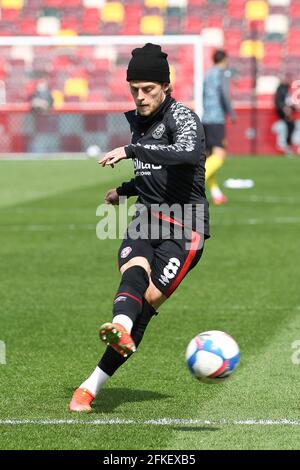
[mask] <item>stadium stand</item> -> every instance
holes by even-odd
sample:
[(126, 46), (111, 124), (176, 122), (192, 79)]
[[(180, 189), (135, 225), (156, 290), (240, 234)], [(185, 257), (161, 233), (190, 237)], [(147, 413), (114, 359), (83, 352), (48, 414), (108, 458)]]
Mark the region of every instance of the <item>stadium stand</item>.
[[(29, 35), (52, 36), (60, 35), (139, 34), (202, 34), (206, 47), (225, 47), (231, 57), (234, 74), (234, 90), (238, 100), (245, 98), (249, 77), (244, 75), (245, 68), (243, 62), (254, 54), (258, 60), (258, 73), (264, 83), (270, 82), (269, 95), (273, 93), (274, 76), (284, 72), (299, 73), (299, 66), (295, 64), (294, 57), (299, 55), (300, 37), (299, 27), (300, 17), (300, 3), (295, 0), (201, 0), (137, 0), (124, 2), (99, 0), (68, 0), (67, 4), (62, 0), (1, 0), (0, 36), (17, 35)], [(106, 63), (101, 67), (93, 54), (83, 57), (76, 57), (74, 50), (71, 57), (61, 57), (50, 54), (48, 66), (42, 66), (36, 58), (27, 54), (25, 61), (27, 66), (14, 62), (13, 49), (7, 50), (0, 69), (1, 80), (5, 80), (7, 100), (20, 99), (26, 100), (26, 89), (16, 92), (12, 68), (17, 67), (20, 80), (28, 88), (27, 82), (42, 74), (48, 74), (56, 91), (61, 93), (70, 100), (72, 96), (91, 101), (91, 96), (98, 92), (99, 96), (107, 94), (103, 88), (109, 84), (114, 87), (113, 81), (108, 81), (105, 73)], [(72, 76), (67, 78), (77, 79), (78, 91), (69, 93), (68, 86), (60, 76), (55, 79), (53, 70), (57, 70), (59, 76), (69, 64), (68, 60), (77, 61), (78, 68), (85, 68), (88, 72), (83, 90), (79, 77), (72, 68)], [(115, 73), (122, 64), (110, 62), (109, 69)], [(255, 22), (255, 36), (253, 40), (251, 25)], [(179, 60), (175, 68), (181, 69), (184, 65)], [(97, 75), (100, 82), (97, 90), (96, 86)], [(261, 90), (258, 86), (258, 96)], [(269, 87), (263, 86), (264, 91)], [(97, 74), (101, 70), (101, 77)]]
[[(300, 45), (300, 4), (298, 0), (136, 0), (129, 1), (87, 0), (0, 0), (0, 36), (33, 36), (104, 35), (124, 35), (201, 34), (204, 41), (204, 67), (209, 68), (211, 53), (214, 48), (223, 47), (228, 51), (233, 76), (232, 89), (236, 105), (244, 107), (251, 102), (253, 81), (253, 55), (257, 60), (256, 102), (271, 107), (273, 103), (273, 96), (279, 76), (288, 72), (293, 79), (299, 77), (300, 67), (299, 55)], [(117, 52), (114, 46), (104, 47), (52, 48), (24, 46), (20, 47), (2, 47), (0, 63), (1, 99), (7, 104), (26, 103), (39, 78), (46, 77), (53, 92), (54, 106), (57, 110), (67, 103), (91, 103), (129, 101), (129, 92), (119, 87), (119, 80), (124, 81), (126, 64), (132, 48), (126, 46)], [(188, 102), (192, 100), (191, 89), (186, 83), (192, 75), (192, 58), (186, 46), (178, 46), (175, 52), (170, 50), (170, 62), (174, 63), (173, 76), (176, 80), (175, 86), (176, 98)], [(47, 54), (47, 61), (40, 59)]]

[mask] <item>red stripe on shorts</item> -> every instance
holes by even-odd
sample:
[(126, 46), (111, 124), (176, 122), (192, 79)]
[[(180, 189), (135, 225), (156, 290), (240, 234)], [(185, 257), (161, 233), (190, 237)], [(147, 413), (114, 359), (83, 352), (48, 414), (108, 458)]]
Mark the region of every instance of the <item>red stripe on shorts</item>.
[[(175, 280), (169, 288), (164, 294), (167, 298), (171, 295), (181, 282), (187, 273), (198, 250), (199, 245), (201, 241), (201, 236), (197, 231), (192, 231), (191, 246), (187, 257), (180, 271)], [(158, 218), (172, 223), (175, 225), (183, 226), (181, 223), (172, 218), (165, 215), (160, 212), (152, 212)]]

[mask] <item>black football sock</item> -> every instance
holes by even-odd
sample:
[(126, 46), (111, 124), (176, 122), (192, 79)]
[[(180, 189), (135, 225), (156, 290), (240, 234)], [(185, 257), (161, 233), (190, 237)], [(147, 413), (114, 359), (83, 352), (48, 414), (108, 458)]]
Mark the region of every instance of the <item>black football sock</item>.
[(113, 317), (120, 314), (128, 316), (134, 324), (137, 318), (141, 312), (143, 307), (143, 296), (149, 284), (149, 276), (145, 269), (140, 266), (134, 266), (129, 268), (123, 273), (121, 282), (114, 301), (113, 310)]

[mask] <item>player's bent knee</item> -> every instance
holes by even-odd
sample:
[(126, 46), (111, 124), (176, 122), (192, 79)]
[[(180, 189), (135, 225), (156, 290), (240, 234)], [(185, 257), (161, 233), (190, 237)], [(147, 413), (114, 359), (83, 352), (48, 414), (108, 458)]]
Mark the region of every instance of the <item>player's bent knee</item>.
[(160, 307), (164, 302), (167, 298), (150, 280), (150, 283), (146, 291), (144, 296), (147, 301), (150, 305), (156, 309)]
[(215, 155), (219, 158), (223, 160), (225, 160), (226, 156), (226, 150), (224, 148), (220, 147), (214, 147), (213, 150), (213, 155)]
[(139, 266), (145, 269), (149, 276), (151, 271), (149, 263), (147, 259), (143, 257), (134, 257), (122, 266), (121, 265), (120, 272), (123, 274), (127, 269), (132, 267), (135, 266)]

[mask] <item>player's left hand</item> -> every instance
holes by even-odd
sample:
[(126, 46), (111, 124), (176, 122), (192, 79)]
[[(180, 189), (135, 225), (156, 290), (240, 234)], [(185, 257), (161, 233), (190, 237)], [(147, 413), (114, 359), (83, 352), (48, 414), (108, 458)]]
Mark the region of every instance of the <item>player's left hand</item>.
[(105, 154), (105, 156), (100, 160), (97, 162), (103, 167), (104, 167), (108, 165), (113, 165), (117, 163), (122, 160), (127, 158), (124, 147), (119, 147)]

